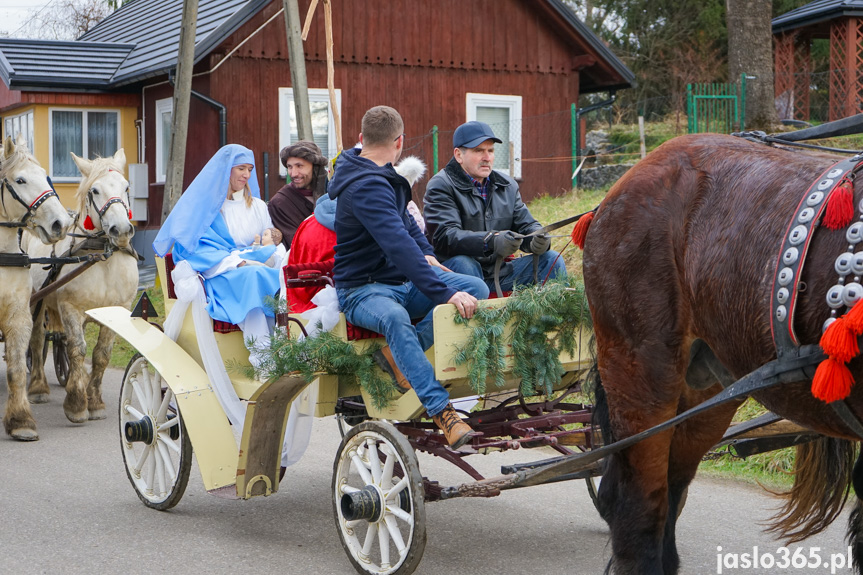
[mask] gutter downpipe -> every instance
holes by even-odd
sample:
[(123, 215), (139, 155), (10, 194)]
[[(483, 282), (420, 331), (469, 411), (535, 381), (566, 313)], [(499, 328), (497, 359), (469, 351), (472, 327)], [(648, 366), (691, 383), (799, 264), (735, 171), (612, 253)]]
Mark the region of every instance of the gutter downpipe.
[[(191, 89), (191, 94), (219, 111), (219, 133), (220, 147), (227, 145), (227, 110), (225, 105), (203, 94)], [(174, 76), (175, 70), (168, 72), (168, 81), (171, 86), (174, 87)]]

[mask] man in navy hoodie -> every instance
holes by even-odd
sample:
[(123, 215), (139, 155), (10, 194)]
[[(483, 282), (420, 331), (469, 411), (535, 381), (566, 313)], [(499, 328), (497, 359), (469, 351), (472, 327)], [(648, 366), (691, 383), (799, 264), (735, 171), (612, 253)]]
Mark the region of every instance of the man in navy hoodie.
[[(362, 120), (361, 149), (346, 150), (339, 157), (328, 192), (331, 198), (337, 199), (335, 229), (337, 237), (334, 276), (340, 306), (350, 323), (383, 334), (388, 344), (376, 357), (380, 365), (393, 376), (400, 390), (414, 389), (428, 414), (443, 432), (450, 446), (457, 449), (475, 434), (453, 409), (448, 393), (434, 376), (434, 370), (424, 353), (433, 343), (432, 309), (438, 304), (453, 303), (463, 317), (470, 318), (475, 313), (478, 298), (486, 298), (490, 291), (481, 279), (452, 272), (439, 263), (432, 248), (406, 208), (411, 195), (409, 182), (394, 170), (393, 165), (400, 157), (404, 145), (403, 120), (394, 108), (378, 106), (367, 111)], [(410, 320), (423, 318), (414, 328)]]

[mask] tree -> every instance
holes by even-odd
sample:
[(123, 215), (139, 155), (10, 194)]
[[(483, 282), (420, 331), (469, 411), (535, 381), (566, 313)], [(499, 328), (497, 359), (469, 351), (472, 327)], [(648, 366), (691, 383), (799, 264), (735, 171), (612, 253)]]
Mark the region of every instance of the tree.
[(770, 131), (779, 123), (774, 100), (773, 46), (771, 29), (772, 5), (770, 0), (726, 0), (726, 19), (728, 31), (728, 54), (729, 76), (732, 81), (739, 79), (743, 73), (747, 74), (746, 90), (746, 127)]
[(42, 9), (32, 11), (24, 25), (12, 35), (17, 38), (31, 38), (61, 40), (74, 40), (88, 31), (111, 13), (112, 9), (107, 0), (57, 0)]

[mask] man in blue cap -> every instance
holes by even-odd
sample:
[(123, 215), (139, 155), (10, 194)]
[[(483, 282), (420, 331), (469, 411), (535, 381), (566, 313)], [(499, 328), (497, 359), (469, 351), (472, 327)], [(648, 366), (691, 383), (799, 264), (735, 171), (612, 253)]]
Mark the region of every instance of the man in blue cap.
[[(551, 241), (548, 234), (529, 235), (541, 228), (522, 201), (517, 183), (509, 175), (493, 170), (495, 143), (501, 143), (487, 123), (471, 121), (458, 127), (453, 135), (454, 156), (443, 169), (429, 180), (424, 199), (424, 215), (436, 254), (446, 267), (456, 272), (483, 278), (491, 290), (497, 287), (503, 291), (511, 291), (514, 284), (527, 285), (566, 273), (563, 261), (557, 252), (549, 249)], [(511, 258), (519, 249), (536, 257)]]

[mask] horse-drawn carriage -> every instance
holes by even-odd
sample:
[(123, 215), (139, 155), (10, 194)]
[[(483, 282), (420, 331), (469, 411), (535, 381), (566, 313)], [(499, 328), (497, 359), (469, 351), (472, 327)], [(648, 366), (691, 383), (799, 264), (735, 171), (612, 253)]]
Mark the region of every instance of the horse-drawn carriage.
[[(664, 145), (624, 176), (606, 196), (586, 236), (584, 275), (597, 344), (596, 410), (571, 399), (590, 360), (583, 347), (561, 360), (564, 373), (553, 400), (530, 402), (523, 396), (499, 408), (470, 413), (472, 427), (483, 433), (462, 452), (452, 451), (423, 416), (415, 395), (395, 396), (385, 408), (378, 407), (363, 387), (329, 374), (315, 373), (318, 395), (304, 410), (321, 416), (344, 412), (355, 425), (344, 437), (334, 462), (333, 507), (339, 535), (353, 565), (361, 572), (410, 574), (420, 561), (425, 540), (424, 502), (455, 497), (499, 495), (503, 490), (603, 474), (595, 504), (611, 530), (614, 572), (676, 574), (680, 565), (673, 532), (690, 483), (704, 453), (722, 439), (737, 406), (750, 395), (780, 415), (825, 436), (804, 444), (805, 457), (798, 457), (799, 483), (790, 495), (775, 531), (793, 542), (824, 529), (841, 511), (852, 483), (863, 490), (863, 464), (854, 462), (863, 427), (857, 414), (862, 393), (851, 385), (862, 372), (857, 341), (863, 332), (863, 255), (856, 251), (863, 241), (863, 202), (853, 180), (863, 166), (863, 155), (842, 164), (821, 155), (799, 155), (724, 136), (685, 137)], [(230, 378), (230, 389), (247, 402), (239, 448), (217, 397), (189, 319), (174, 340), (122, 308), (102, 308), (88, 313), (127, 339), (139, 352), (124, 376), (120, 411), (124, 454), (130, 480), (145, 505), (163, 510), (177, 504), (188, 479), (192, 444), (208, 491), (237, 499), (270, 494), (278, 489), (280, 458), (289, 404), (303, 401), (307, 380), (289, 374), (263, 383), (236, 374)], [(454, 398), (473, 394), (464, 366), (455, 364), (453, 345), (467, 340), (469, 329), (453, 322), (454, 310), (439, 305), (435, 312), (435, 345), (429, 352), (436, 374)], [(556, 449), (560, 457), (502, 469), (500, 477), (484, 478), (464, 461), (466, 454), (539, 445)], [(414, 450), (438, 454), (467, 472), (473, 481), (444, 488), (421, 476)], [(863, 505), (858, 495), (848, 531), (856, 562), (863, 554)], [(214, 342), (224, 360), (244, 363), (247, 353), (238, 334)], [(342, 321), (334, 332), (351, 341), (349, 327)], [(516, 387), (509, 364), (503, 387)], [(368, 340), (352, 340), (356, 350), (373, 344)], [(601, 435), (592, 430), (590, 415), (598, 419)], [(799, 443), (798, 432), (792, 431), (788, 444)], [(839, 217), (826, 208), (839, 204)]]
[[(590, 425), (590, 410), (579, 396), (582, 372), (589, 367), (588, 327), (572, 352), (559, 357), (565, 374), (555, 386), (553, 399), (530, 399), (517, 392), (519, 380), (513, 373), (511, 356), (503, 375), (504, 385), (495, 391), (517, 390), (496, 407), (465, 413), (472, 427), (483, 434), (455, 452), (434, 425), (424, 418), (424, 410), (415, 393), (393, 393), (384, 407), (354, 378), (317, 372), (311, 381), (292, 373), (263, 383), (247, 376), (249, 353), (236, 326), (215, 322), (214, 337), (221, 361), (234, 367), (228, 369), (232, 389), (246, 406), (242, 429), (232, 426), (222, 406), (218, 390), (207, 370), (190, 308), (174, 341), (155, 325), (119, 306), (89, 310), (88, 315), (129, 341), (138, 352), (127, 367), (120, 392), (120, 421), (124, 459), (130, 481), (144, 505), (164, 511), (179, 503), (189, 479), (192, 453), (196, 456), (206, 490), (221, 497), (245, 499), (275, 493), (279, 488), (283, 440), (292, 402), (307, 416), (324, 417), (338, 415), (345, 435), (335, 457), (333, 480), (333, 511), (341, 540), (350, 560), (361, 573), (411, 573), (418, 565), (426, 542), (424, 503), (456, 497), (491, 497), (501, 492), (466, 461), (468, 455), (523, 448), (550, 447), (559, 457), (591, 448), (594, 440)], [(427, 353), (438, 378), (454, 399), (474, 395), (466, 365), (455, 363), (456, 349), (467, 340), (472, 328), (455, 322), (455, 307), (443, 304), (434, 310), (435, 344)], [(433, 454), (453, 463), (469, 476), (462, 485), (442, 486), (422, 475), (415, 451)], [(380, 336), (345, 323), (343, 314), (331, 333), (360, 352), (383, 343)], [(177, 304), (170, 255), (157, 264), (168, 313)], [(585, 480), (595, 496), (598, 465), (564, 478)], [(309, 284), (308, 269), (297, 283), (299, 266), (285, 266), (286, 284)], [(296, 336), (302, 329), (302, 322), (291, 316), (288, 327)], [(483, 302), (484, 306), (499, 307), (508, 303), (507, 298)], [(314, 276), (326, 282), (326, 268)], [(501, 471), (513, 474), (519, 465)]]

